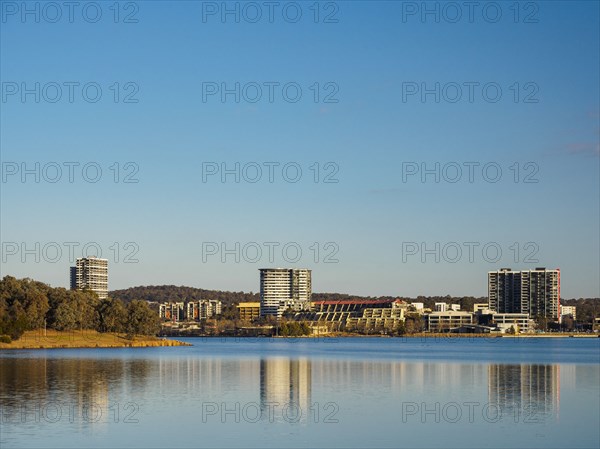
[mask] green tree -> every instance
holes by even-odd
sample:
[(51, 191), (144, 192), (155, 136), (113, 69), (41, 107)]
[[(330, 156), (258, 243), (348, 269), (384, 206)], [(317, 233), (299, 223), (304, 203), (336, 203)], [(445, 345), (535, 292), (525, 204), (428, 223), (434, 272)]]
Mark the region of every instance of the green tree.
[(47, 321), (48, 327), (58, 330), (63, 326), (64, 314), (66, 311), (65, 305), (60, 313), (60, 319), (59, 316), (58, 309), (61, 304), (70, 302), (71, 297), (66, 289), (62, 288), (53, 288), (48, 291), (49, 310), (47, 317)]
[(401, 336), (405, 335), (406, 333), (406, 328), (405, 323), (401, 321), (402, 322), (399, 322), (396, 328), (396, 335)]
[(127, 307), (128, 316), (126, 326), (126, 331), (129, 338), (133, 337), (135, 335), (156, 335), (160, 329), (160, 320), (157, 314), (153, 311), (151, 309), (146, 301), (137, 300), (133, 300)]
[(42, 283), (27, 278), (19, 280), (11, 276), (5, 276), (0, 282), (0, 334), (8, 334), (14, 339), (19, 338), (26, 330), (38, 328), (43, 326), (49, 307), (48, 301), (46, 293), (49, 287)]
[(77, 329), (78, 325), (77, 312), (78, 314), (77, 306), (76, 302), (66, 301), (60, 303), (55, 310), (53, 316), (53, 324), (54, 329), (61, 331), (68, 331)]
[(116, 332), (118, 333), (125, 332), (128, 315), (128, 311), (121, 301), (117, 299), (106, 298), (100, 302), (97, 308), (99, 322), (98, 331), (103, 332)]

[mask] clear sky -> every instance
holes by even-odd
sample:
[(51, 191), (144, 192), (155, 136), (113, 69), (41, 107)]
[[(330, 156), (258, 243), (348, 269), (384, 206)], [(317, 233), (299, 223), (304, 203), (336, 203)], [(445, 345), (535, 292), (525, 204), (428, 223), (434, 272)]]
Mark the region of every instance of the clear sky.
[(482, 2), (472, 10), (460, 3), (430, 2), (424, 12), (422, 2), (322, 2), (228, 3), (224, 18), (222, 2), (161, 2), (157, 1), (81, 3), (71, 11), (64, 3), (27, 2), (1, 2), (1, 205), (2, 275), (37, 278), (54, 286), (68, 286), (69, 246), (79, 258), (85, 245), (92, 255), (94, 241), (109, 261), (109, 289), (168, 284), (237, 291), (258, 291), (258, 268), (276, 266), (312, 268), (314, 291), (375, 295), (487, 295), (487, 271), (507, 267), (522, 269), (541, 267), (562, 269), (562, 297), (600, 297), (599, 148), (599, 2)]

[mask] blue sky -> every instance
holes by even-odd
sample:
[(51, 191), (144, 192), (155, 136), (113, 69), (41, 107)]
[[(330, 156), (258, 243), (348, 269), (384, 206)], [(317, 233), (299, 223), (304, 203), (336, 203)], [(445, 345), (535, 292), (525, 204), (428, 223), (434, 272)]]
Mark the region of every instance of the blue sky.
[[(174, 284), (225, 290), (258, 291), (258, 267), (291, 266), (313, 268), (313, 290), (368, 295), (486, 295), (487, 271), (505, 267), (525, 269), (541, 266), (562, 269), (562, 297), (600, 297), (599, 267), (599, 84), (599, 2), (521, 2), (516, 12), (513, 2), (498, 3), (502, 17), (493, 24), (493, 11), (476, 9), (470, 22), (466, 8), (457, 23), (451, 23), (454, 4), (429, 2), (441, 15), (406, 14), (422, 2), (321, 2), (316, 24), (313, 2), (279, 2), (270, 24), (266, 5), (256, 2), (264, 17), (253, 24), (247, 4), (239, 2), (240, 16), (202, 15), (222, 2), (121, 2), (117, 24), (111, 2), (97, 2), (103, 15), (93, 24), (94, 7), (74, 11), (71, 24), (66, 6), (58, 2), (62, 18), (52, 23), (56, 11), (41, 1), (38, 23), (34, 14), (22, 16), (21, 2), (3, 2), (0, 38), (2, 187), (1, 204), (2, 275), (29, 276), (60, 287), (68, 285), (69, 244), (80, 257), (84, 245), (94, 241), (110, 261), (110, 289), (142, 285)], [(207, 163), (240, 168), (240, 183), (231, 175), (202, 177)], [(202, 95), (208, 86), (233, 88), (240, 83), (240, 98)], [(295, 104), (285, 99), (282, 86), (290, 83), (301, 88), (302, 96)], [(286, 164), (303, 169), (297, 183), (286, 182), (281, 168)], [(410, 88), (434, 90), (439, 82), (439, 97), (406, 94)], [(303, 250), (299, 261), (281, 254), (285, 245)], [(258, 183), (248, 182), (255, 164), (265, 168)], [(221, 246), (234, 250), (239, 243), (239, 263), (231, 252), (222, 261)], [(433, 174), (420, 178), (422, 164), (439, 173), (440, 183)], [(269, 261), (265, 242), (275, 242), (274, 261)], [(32, 173), (21, 178), (22, 164), (40, 175), (39, 184)], [(276, 163), (272, 184), (264, 163)], [(74, 182), (69, 182), (66, 163), (74, 163)], [(448, 182), (458, 165), (463, 171), (457, 182)], [(254, 103), (255, 90), (253, 82), (262, 87), (262, 98)], [(138, 262), (125, 264), (123, 257), (133, 251)], [(134, 183), (123, 183), (123, 176), (136, 170)], [(334, 171), (336, 183), (323, 183), (323, 176)], [(92, 103), (94, 85), (102, 90), (101, 99)], [(268, 101), (268, 82), (275, 83), (273, 102)], [(417, 175), (402, 177), (408, 166), (419, 169)], [(23, 88), (37, 90), (39, 95), (20, 96)], [(498, 166), (503, 171), (497, 182), (489, 182)], [(298, 9), (303, 14), (295, 24), (288, 21)], [(68, 82), (74, 82), (73, 101), (68, 100)], [(98, 181), (92, 184), (95, 167), (103, 169)], [(320, 182), (314, 182), (315, 163), (319, 163)], [(205, 252), (213, 243), (220, 249), (216, 255)], [(91, 165), (87, 181), (81, 171), (86, 163)], [(55, 164), (64, 168), (60, 177), (53, 172)], [(128, 13), (138, 23), (122, 23)], [(322, 23), (328, 13), (338, 23)], [(263, 249), (262, 257), (254, 257), (256, 245)], [(93, 83), (84, 98), (81, 86)], [(474, 86), (472, 102), (465, 83)], [(474, 167), (472, 183), (465, 164)], [(55, 103), (57, 83), (63, 95)], [(439, 252), (421, 255), (422, 247)], [(113, 178), (119, 163), (119, 183)], [(498, 86), (503, 93), (493, 102)]]

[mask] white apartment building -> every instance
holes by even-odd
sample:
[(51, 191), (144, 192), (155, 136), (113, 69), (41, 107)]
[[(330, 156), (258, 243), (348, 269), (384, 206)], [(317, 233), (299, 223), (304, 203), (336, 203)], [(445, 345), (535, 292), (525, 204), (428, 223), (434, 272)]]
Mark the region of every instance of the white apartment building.
[(534, 324), (527, 313), (496, 313), (492, 315), (492, 318), (498, 328), (503, 332), (505, 332), (511, 329), (511, 327), (515, 329), (516, 333), (522, 332), (521, 333), (530, 331), (534, 329)]
[(575, 322), (577, 320), (576, 315), (576, 306), (561, 306), (561, 317), (570, 315)]
[(433, 312), (427, 315), (426, 314), (428, 329), (431, 332), (446, 332), (454, 328), (460, 327), (460, 326), (474, 323), (474, 318), (473, 313), (462, 311), (441, 311), (437, 312)]
[(75, 267), (70, 267), (70, 286), (72, 290), (90, 290), (96, 293), (100, 299), (104, 299), (108, 297), (108, 260), (94, 257), (88, 257), (86, 258), (77, 258)]
[(221, 314), (222, 310), (222, 305), (221, 301), (217, 300), (200, 300), (196, 301), (191, 301), (187, 303), (186, 317), (188, 321), (197, 321), (214, 317)]
[(311, 270), (305, 269), (266, 268), (260, 270), (260, 310), (261, 316), (274, 316), (281, 317), (284, 311), (289, 308), (296, 311), (309, 310), (312, 291), (311, 274)]
[(434, 305), (434, 310), (437, 312), (446, 312), (448, 309), (448, 305), (444, 302), (436, 302)]

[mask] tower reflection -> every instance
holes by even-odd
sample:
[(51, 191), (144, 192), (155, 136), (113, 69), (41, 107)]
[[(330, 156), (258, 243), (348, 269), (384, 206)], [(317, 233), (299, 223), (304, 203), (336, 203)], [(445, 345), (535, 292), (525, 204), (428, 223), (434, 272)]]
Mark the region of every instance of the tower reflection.
[(306, 418), (311, 404), (312, 372), (312, 362), (305, 358), (298, 359), (280, 358), (268, 358), (260, 360), (260, 400), (261, 406), (264, 410), (274, 403), (280, 406), (292, 405), (301, 411), (304, 419)]
[(534, 421), (546, 415), (554, 414), (558, 416), (560, 400), (560, 365), (500, 364), (490, 364), (488, 370), (488, 394), (489, 402), (498, 406), (502, 410), (510, 413), (519, 411), (527, 419)]

